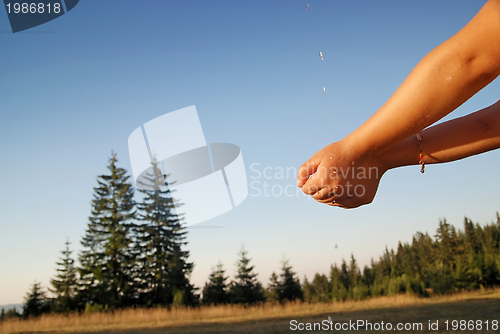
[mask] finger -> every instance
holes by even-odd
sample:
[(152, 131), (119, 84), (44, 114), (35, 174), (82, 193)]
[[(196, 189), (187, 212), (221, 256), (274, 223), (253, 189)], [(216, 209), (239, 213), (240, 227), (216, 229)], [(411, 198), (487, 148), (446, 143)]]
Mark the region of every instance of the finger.
[(313, 198), (319, 202), (323, 203), (330, 202), (336, 198), (336, 190), (337, 186), (334, 186), (326, 185), (312, 196)]
[[(349, 203), (359, 201), (359, 197), (354, 194), (353, 186), (350, 182), (344, 183), (340, 179), (340, 183), (337, 181), (333, 181), (337, 184), (334, 187), (332, 192), (334, 192), (336, 201), (340, 203), (344, 204), (345, 201), (349, 200)], [(324, 199), (328, 199), (328, 195), (322, 193), (318, 191), (320, 193), (314, 195), (313, 198)], [(329, 186), (324, 186), (319, 189), (327, 188)], [(311, 176), (310, 180), (314, 178)]]
[(301, 188), (304, 193), (308, 195), (313, 195), (320, 191), (322, 189), (321, 185), (311, 184), (310, 182), (306, 182), (306, 185), (305, 185)]
[(297, 181), (297, 185), (298, 187), (302, 187), (306, 182), (309, 178), (309, 176), (315, 173), (320, 163), (319, 159), (313, 157), (307, 161), (299, 168), (298, 172)]
[(302, 191), (307, 194), (311, 195), (315, 194), (324, 188), (329, 186), (332, 187), (331, 183), (336, 182), (333, 180), (336, 176), (335, 172), (336, 173), (334, 168), (328, 168), (324, 167), (320, 164), (316, 169), (316, 172), (311, 176), (308, 179), (302, 187)]

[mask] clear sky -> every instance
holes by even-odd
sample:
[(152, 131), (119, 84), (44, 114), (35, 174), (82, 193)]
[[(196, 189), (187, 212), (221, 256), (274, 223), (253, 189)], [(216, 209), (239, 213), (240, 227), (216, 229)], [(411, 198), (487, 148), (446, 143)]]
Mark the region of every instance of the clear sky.
[[(119, 165), (130, 171), (127, 143), (129, 134), (141, 124), (171, 111), (196, 104), (207, 142), (228, 142), (240, 146), (250, 182), (254, 182), (247, 199), (236, 209), (188, 230), (188, 249), (195, 266), (191, 282), (201, 287), (219, 260), (232, 277), (238, 252), (243, 245), (248, 251), (261, 281), (266, 285), (272, 270), (278, 270), (285, 256), (301, 278), (319, 272), (328, 273), (330, 265), (354, 254), (362, 266), (383, 253), (385, 247), (396, 247), (399, 240), (408, 242), (417, 231), (435, 233), (440, 217), (460, 228), (465, 215), (480, 223), (489, 223), (500, 208), (498, 199), (500, 152), (493, 152), (446, 165), (428, 166), (423, 176), (416, 165), (385, 174), (374, 203), (358, 209), (344, 210), (319, 204), (298, 193), (289, 196), (255, 195), (265, 187), (295, 185), (295, 175), (273, 175), (282, 168), (297, 168), (317, 150), (348, 135), (384, 103), (423, 56), (458, 31), (475, 15), (486, 1), (312, 1), (307, 12), (306, 1), (195, 1), (83, 0), (69, 13), (40, 26), (13, 35), (4, 9), (0, 15), (0, 304), (19, 303), (35, 279), (47, 287), (67, 237), (77, 254), (88, 221), (92, 192), (98, 174), (106, 173), (107, 160), (113, 150), (118, 153)], [(495, 81), (445, 119), (461, 116), (490, 105), (500, 97), (500, 82)], [(256, 178), (267, 166), (270, 179)]]

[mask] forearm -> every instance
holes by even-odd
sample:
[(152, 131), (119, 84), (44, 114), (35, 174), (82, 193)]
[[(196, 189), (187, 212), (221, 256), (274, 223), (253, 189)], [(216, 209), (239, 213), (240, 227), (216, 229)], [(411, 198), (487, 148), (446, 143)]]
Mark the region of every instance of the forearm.
[(458, 33), (428, 54), (414, 69), (407, 78), (386, 103), (368, 120), (351, 134), (345, 138), (346, 144), (352, 148), (353, 155), (362, 156), (366, 154), (376, 155), (391, 147), (411, 135), (434, 123), (455, 109), (498, 76), (500, 72), (500, 0), (490, 0), (469, 24)]
[[(422, 142), (422, 150), (424, 154), (424, 162), (428, 164), (449, 162), (461, 159), (495, 149), (500, 148), (500, 101), (493, 105), (469, 115), (436, 125), (421, 132)], [(386, 151), (380, 154), (379, 158), (383, 165), (388, 169), (410, 165), (415, 165), (419, 163), (418, 155), (420, 149), (415, 135), (413, 135)]]

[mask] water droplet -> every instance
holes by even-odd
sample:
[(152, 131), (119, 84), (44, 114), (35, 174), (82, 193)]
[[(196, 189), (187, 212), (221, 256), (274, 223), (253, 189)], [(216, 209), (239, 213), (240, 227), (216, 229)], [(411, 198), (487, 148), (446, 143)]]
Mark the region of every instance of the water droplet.
[(306, 10), (309, 11), (310, 10), (310, 6), (308, 3), (306, 6)]
[(334, 157), (330, 157), (330, 160), (334, 159), (332, 158)]
[(323, 87), (323, 95), (326, 96), (326, 89), (327, 88)]
[(319, 52), (319, 56), (322, 61), (324, 60), (323, 57), (323, 56), (322, 52)]

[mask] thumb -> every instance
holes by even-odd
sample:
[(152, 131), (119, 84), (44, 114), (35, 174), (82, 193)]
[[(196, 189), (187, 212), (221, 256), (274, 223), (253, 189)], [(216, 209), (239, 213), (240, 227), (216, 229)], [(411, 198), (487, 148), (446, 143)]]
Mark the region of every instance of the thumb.
[(303, 164), (301, 166), (298, 171), (297, 181), (297, 185), (298, 187), (302, 187), (306, 182), (309, 178), (310, 176), (316, 172), (321, 161), (317, 157), (313, 157), (307, 161)]

